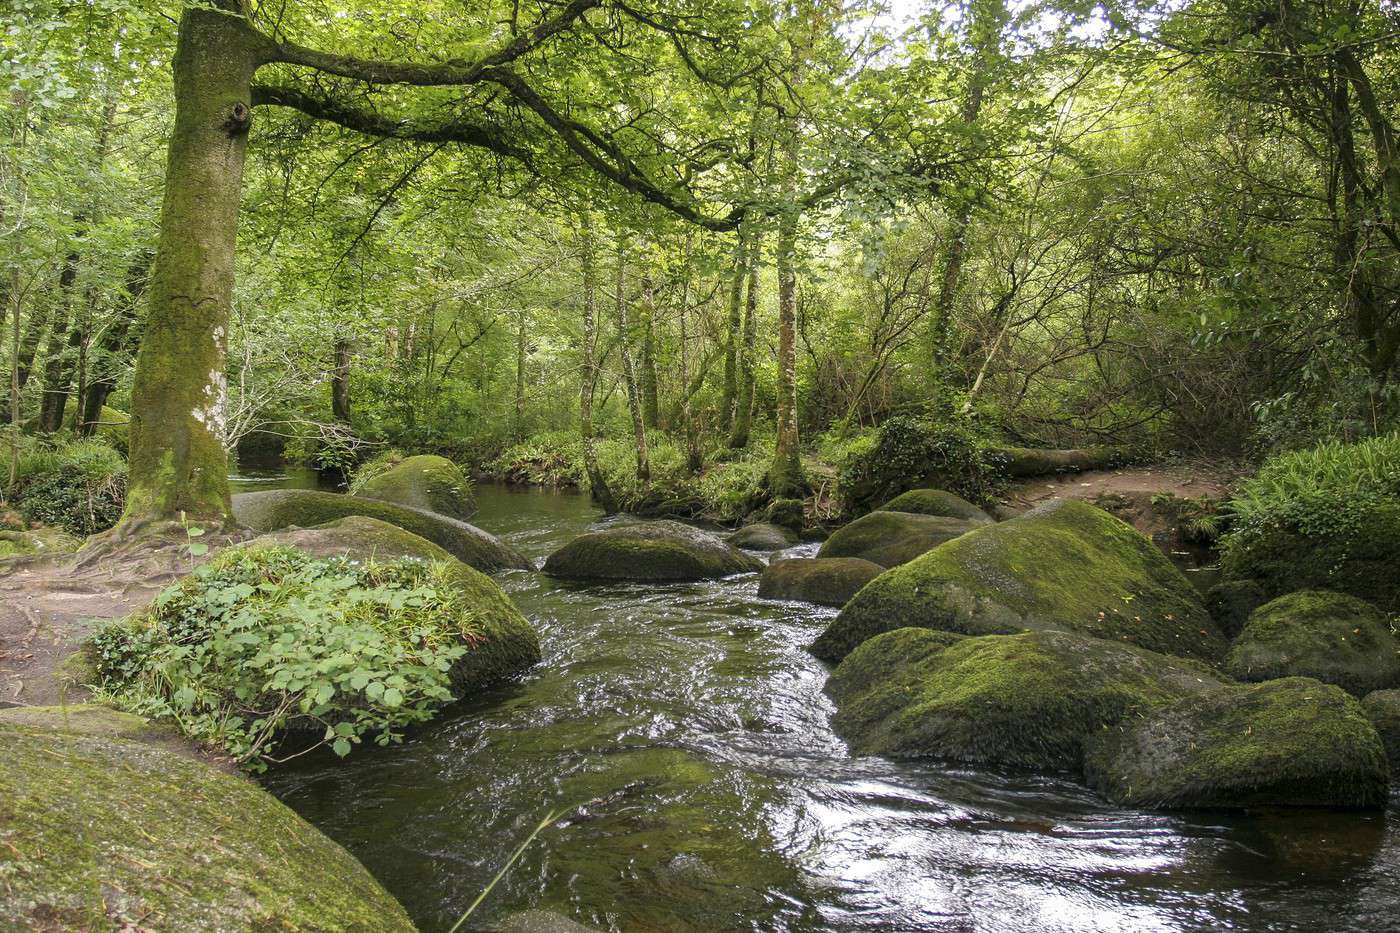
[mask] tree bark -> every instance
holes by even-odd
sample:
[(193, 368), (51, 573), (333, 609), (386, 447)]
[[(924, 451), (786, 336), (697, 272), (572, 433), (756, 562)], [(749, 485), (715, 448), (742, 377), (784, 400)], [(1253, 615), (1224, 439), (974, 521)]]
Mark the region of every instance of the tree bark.
[(743, 326), (737, 356), (738, 383), (728, 444), (731, 449), (742, 449), (748, 445), (753, 413), (756, 377), (755, 355), (757, 339), (757, 307), (759, 290), (762, 247), (762, 232), (755, 227), (747, 238), (746, 249), (746, 268), (747, 278)]
[(596, 273), (593, 232), (590, 216), (585, 212), (582, 219), (581, 232), (581, 266), (583, 278), (583, 335), (580, 402), (580, 418), (584, 464), (592, 497), (608, 515), (618, 511), (616, 500), (599, 467), (593, 421), (594, 394), (598, 376), (598, 367), (596, 355), (597, 331), (596, 298)]
[(333, 349), (334, 359), (331, 382), (332, 415), (335, 420), (348, 423), (351, 416), (350, 380), (352, 363), (352, 346), (350, 341), (342, 339), (336, 341)]
[(655, 430), (659, 427), (660, 408), (659, 401), (659, 383), (657, 363), (655, 315), (655, 285), (650, 269), (644, 271), (641, 281), (641, 295), (639, 320), (642, 344), (641, 372), (639, 378), (639, 388), (641, 393), (644, 421), (647, 428)]
[(37, 429), (45, 434), (60, 431), (74, 370), (74, 354), (83, 337), (82, 329), (73, 323), (73, 294), (78, 271), (79, 253), (75, 246), (66, 256), (58, 279), (59, 309), (53, 321), (45, 346), (43, 390)]
[(157, 253), (144, 335), (136, 363), (133, 391), (128, 501), (121, 527), (123, 532), (153, 521), (183, 517), (226, 525), (232, 522), (223, 426), (226, 391), (225, 359), (234, 270), (236, 236), (247, 136), (251, 119), (251, 80), (257, 68), (272, 56), (267, 41), (244, 20), (236, 0), (220, 0), (225, 9), (192, 8), (181, 19), (173, 64), (176, 114), (169, 150)]
[(790, 126), (787, 131), (784, 206), (779, 218), (776, 263), (777, 267), (779, 324), (777, 429), (773, 462), (769, 472), (769, 492), (772, 498), (802, 498), (808, 490), (801, 465), (796, 405), (796, 238), (800, 211), (794, 201), (796, 165), (796, 126)]
[(517, 311), (514, 405), (514, 432), (517, 440), (523, 440), (525, 431), (525, 392), (527, 349), (527, 339), (525, 313), (523, 307)]
[(616, 312), (619, 337), (619, 348), (630, 415), (632, 420), (636, 454), (636, 472), (638, 482), (644, 490), (649, 486), (650, 476), (646, 430), (633, 358), (630, 347), (631, 337), (627, 311), (626, 286), (626, 246), (619, 240), (616, 276)]
[(681, 386), (681, 420), (686, 439), (687, 455), (687, 468), (691, 474), (699, 474), (704, 462), (697, 423), (695, 418), (689, 390), (690, 376), (689, 322), (689, 299), (692, 249), (692, 236), (688, 233), (685, 240), (683, 271), (679, 300), (679, 323)]
[(724, 377), (720, 406), (721, 427), (726, 432), (732, 430), (738, 397), (739, 363), (739, 351), (741, 339), (743, 290), (746, 274), (747, 252), (746, 245), (747, 223), (741, 224), (735, 244), (734, 268), (730, 284), (726, 333)]

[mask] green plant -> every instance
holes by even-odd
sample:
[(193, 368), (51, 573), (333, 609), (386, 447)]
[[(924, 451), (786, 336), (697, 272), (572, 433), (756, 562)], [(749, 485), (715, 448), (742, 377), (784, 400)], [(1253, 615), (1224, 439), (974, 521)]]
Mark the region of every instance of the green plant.
[(403, 451), (397, 448), (389, 448), (377, 454), (356, 468), (348, 488), (349, 493), (354, 494), (360, 492), (369, 481), (391, 469), (403, 460), (406, 456)]
[(454, 700), (450, 677), (455, 663), (482, 637), (470, 606), (444, 565), (411, 561), (363, 564), (343, 559), (316, 559), (289, 548), (233, 548), (161, 593), (148, 610), (100, 627), (91, 642), (100, 697), (140, 715), (174, 720), (187, 735), (219, 748), (250, 769), (264, 770), (284, 737), (293, 732), (308, 740), (306, 750), (328, 744), (341, 757), (370, 735), (380, 745), (400, 740), (406, 727), (429, 720), (441, 706)]
[(839, 465), (838, 485), (849, 512), (868, 512), (899, 493), (928, 484), (952, 491), (976, 503), (989, 503), (1002, 482), (1000, 457), (967, 419), (953, 416), (936, 420), (919, 416), (896, 416), (883, 423), (878, 430), (845, 445), (845, 458)]
[(12, 498), (21, 515), (29, 522), (55, 526), (79, 536), (91, 535), (113, 526), (122, 514), (126, 495), (126, 463), (119, 452), (97, 439), (55, 443), (32, 440), (21, 449)]

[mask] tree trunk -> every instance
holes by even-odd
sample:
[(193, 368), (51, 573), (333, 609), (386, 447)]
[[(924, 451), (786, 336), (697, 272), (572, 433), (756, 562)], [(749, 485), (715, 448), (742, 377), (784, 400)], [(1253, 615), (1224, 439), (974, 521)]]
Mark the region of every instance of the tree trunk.
[(84, 392), (78, 419), (78, 433), (82, 436), (91, 436), (102, 419), (102, 411), (110, 394), (115, 388), (129, 349), (132, 325), (137, 315), (137, 303), (150, 268), (152, 256), (144, 252), (133, 262), (128, 271), (125, 296), (122, 301), (119, 316), (103, 334), (91, 364), (94, 374)]
[(799, 211), (795, 204), (796, 126), (788, 131), (784, 202), (778, 225), (777, 261), (779, 326), (777, 428), (773, 463), (769, 472), (769, 491), (772, 498), (803, 498), (806, 493), (806, 483), (802, 473), (796, 409), (796, 239)]
[(625, 290), (626, 282), (625, 275), (626, 259), (625, 246), (620, 240), (618, 248), (616, 279), (616, 312), (619, 337), (619, 351), (623, 367), (623, 372), (636, 449), (636, 470), (638, 482), (644, 490), (649, 485), (650, 477), (645, 421), (643, 415), (637, 378), (630, 346), (631, 338), (629, 331)]
[(732, 430), (739, 393), (739, 358), (741, 338), (743, 289), (746, 275), (747, 254), (746, 241), (748, 222), (741, 222), (735, 245), (734, 269), (730, 284), (726, 333), (724, 379), (720, 404), (721, 427), (726, 433)]
[(649, 429), (657, 429), (659, 425), (659, 382), (657, 364), (655, 321), (655, 285), (649, 268), (642, 276), (641, 285), (640, 320), (642, 336), (642, 355), (639, 381), (645, 426)]
[(593, 421), (594, 393), (598, 376), (598, 366), (596, 356), (597, 329), (594, 245), (591, 219), (586, 212), (582, 219), (581, 242), (581, 263), (583, 278), (583, 336), (580, 402), (580, 417), (585, 471), (589, 482), (592, 497), (608, 515), (618, 511), (616, 500), (602, 473), (598, 463)]
[(16, 349), (13, 361), (14, 380), (17, 384), (20, 392), (24, 390), (32, 373), (35, 357), (48, 323), (50, 312), (48, 308), (41, 305), (33, 308), (25, 329), (23, 338)]
[(169, 148), (158, 247), (147, 318), (134, 375), (128, 501), (121, 528), (126, 532), (149, 522), (183, 517), (226, 525), (232, 523), (223, 428), (226, 393), (225, 358), (234, 271), (235, 244), (250, 111), (251, 77), (267, 57), (266, 41), (238, 13), (237, 0), (219, 0), (224, 9), (189, 8), (181, 18), (173, 65), (176, 106), (175, 124)]
[(522, 307), (517, 313), (514, 406), (514, 432), (517, 440), (523, 440), (525, 432), (525, 393), (527, 346), (525, 312)]
[(760, 283), (760, 263), (762, 247), (762, 234), (756, 227), (749, 236), (746, 248), (747, 282), (743, 328), (737, 359), (739, 380), (728, 444), (731, 449), (741, 449), (747, 446), (751, 429), (754, 403), (756, 375), (755, 355), (757, 339), (757, 306)]
[(352, 361), (352, 343), (348, 340), (342, 339), (336, 341), (334, 347), (334, 362), (331, 381), (332, 418), (345, 424), (350, 421), (351, 411), (350, 381)]
[(699, 432), (694, 415), (689, 389), (690, 377), (689, 333), (688, 321), (689, 313), (688, 305), (690, 284), (692, 245), (692, 236), (688, 233), (685, 240), (683, 272), (679, 300), (679, 323), (681, 386), (681, 420), (686, 439), (687, 455), (687, 468), (691, 474), (698, 474), (703, 467), (703, 454), (700, 443)]
[(76, 247), (66, 255), (59, 277), (58, 288), (60, 305), (45, 345), (43, 391), (37, 429), (45, 434), (60, 431), (73, 374), (74, 352), (83, 339), (81, 327), (73, 326), (73, 293), (78, 270), (79, 254)]

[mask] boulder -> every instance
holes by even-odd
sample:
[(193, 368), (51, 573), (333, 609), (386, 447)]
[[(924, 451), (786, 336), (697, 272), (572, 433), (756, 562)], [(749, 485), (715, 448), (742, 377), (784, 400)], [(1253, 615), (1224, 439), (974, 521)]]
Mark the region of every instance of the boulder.
[(1362, 709), (1376, 730), (1380, 738), (1390, 765), (1393, 778), (1400, 778), (1400, 689), (1376, 690), (1362, 699)]
[(954, 493), (939, 489), (915, 489), (904, 492), (882, 506), (879, 510), (958, 518), (980, 523), (987, 523), (993, 520), (988, 513)]
[(693, 581), (762, 570), (762, 562), (730, 545), (714, 535), (684, 523), (664, 521), (631, 522), (584, 534), (550, 555), (544, 566), (545, 573), (561, 578), (650, 582)]
[(404, 910), (353, 857), (256, 784), (193, 759), (117, 734), (97, 734), (89, 729), (58, 731), (0, 721), (0, 914), (18, 929), (71, 930), (142, 929), (244, 931), (311, 929), (410, 931), (414, 928)]
[(1226, 657), (1224, 670), (1239, 681), (1262, 681), (1294, 676), (1309, 677), (1341, 687), (1359, 698), (1372, 691), (1400, 686), (1400, 641), (1392, 632), (1388, 622), (1375, 607), (1357, 598), (1340, 593), (1313, 590), (1296, 592), (1276, 599), (1254, 611)]
[(762, 551), (773, 551), (783, 549), (797, 543), (797, 535), (787, 528), (769, 523), (757, 523), (744, 526), (729, 537), (729, 543), (743, 549)]
[(772, 501), (765, 510), (765, 518), (768, 523), (789, 529), (795, 532), (800, 532), (805, 524), (805, 514), (803, 500), (794, 498), (780, 498)]
[(799, 558), (772, 561), (760, 576), (758, 597), (768, 599), (801, 601), (840, 608), (868, 582), (883, 573), (885, 568), (872, 562), (857, 558)]
[(1105, 447), (1095, 447), (1080, 449), (1046, 449), (1011, 447), (993, 448), (993, 454), (1001, 460), (1003, 473), (1014, 478), (1027, 478), (1059, 473), (1109, 469), (1130, 460), (1130, 455), (1121, 448)]
[(1068, 632), (1029, 632), (1017, 635), (969, 637), (921, 628), (902, 628), (871, 638), (854, 651), (833, 671), (826, 688), (838, 707), (832, 724), (857, 753), (940, 758), (963, 762), (1077, 771), (1081, 763), (1085, 741), (1107, 727), (1195, 693), (1220, 687), (1222, 681), (1202, 664)]
[(257, 532), (266, 533), (291, 528), (310, 528), (349, 516), (362, 516), (378, 519), (427, 539), (474, 568), (486, 573), (507, 569), (535, 569), (530, 560), (495, 537), (468, 523), (435, 513), (368, 498), (311, 490), (274, 490), (233, 495), (233, 515), (239, 523)]
[(1028, 630), (1064, 630), (1136, 645), (1165, 654), (1219, 660), (1227, 648), (1189, 581), (1150, 541), (1105, 512), (1078, 500), (1053, 500), (1020, 517), (998, 524), (982, 526), (872, 581), (855, 596), (811, 647), (821, 659), (837, 662), (864, 640), (891, 629), (916, 626), (973, 635), (1004, 634)]
[(824, 558), (851, 557), (864, 559), (888, 568), (906, 563), (936, 547), (990, 521), (976, 522), (954, 517), (924, 515), (905, 512), (874, 511), (835, 531), (822, 545), (817, 556)]
[(1339, 688), (1308, 678), (1289, 678), (1251, 685), (1233, 685), (1187, 698), (1098, 735), (1087, 750), (1084, 769), (1091, 784), (1114, 800), (1125, 805), (1168, 809), (1279, 806), (1383, 807), (1388, 797), (1388, 768), (1380, 738), (1355, 699)]
[(469, 518), (476, 510), (471, 481), (452, 461), (436, 455), (418, 455), (405, 458), (393, 466), (355, 485), (354, 496), (380, 500), (411, 508), (429, 511), (461, 520)]
[(1227, 580), (1213, 586), (1205, 593), (1204, 602), (1207, 610), (1218, 627), (1226, 637), (1233, 639), (1240, 634), (1253, 611), (1266, 602), (1267, 598), (1259, 584), (1251, 580)]

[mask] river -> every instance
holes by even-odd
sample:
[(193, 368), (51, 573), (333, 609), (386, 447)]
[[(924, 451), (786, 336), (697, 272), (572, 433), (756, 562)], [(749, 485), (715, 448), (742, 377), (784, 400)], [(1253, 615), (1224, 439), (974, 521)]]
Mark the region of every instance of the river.
[[(545, 908), (603, 930), (809, 930), (996, 931), (1394, 929), (1400, 922), (1400, 837), (1380, 814), (1170, 815), (1116, 809), (1066, 777), (993, 772), (934, 763), (851, 757), (829, 727), (824, 666), (803, 650), (833, 612), (757, 599), (754, 575), (688, 586), (582, 586), (515, 571), (497, 579), (541, 632), (545, 660), (522, 680), (456, 708), (393, 749), (359, 748), (346, 760), (303, 761), (276, 771), (264, 781), (276, 795), (355, 854), (429, 933), (449, 929), (546, 813), (564, 807), (568, 814), (543, 831), (463, 928), (481, 929), (518, 910)], [(583, 496), (483, 486), (476, 522), (539, 560), (599, 518)]]

